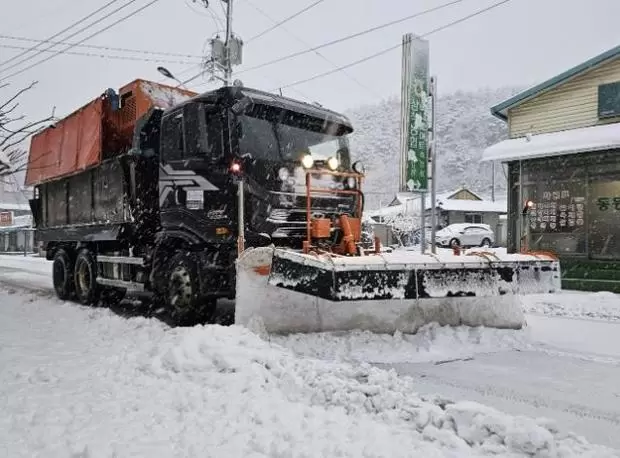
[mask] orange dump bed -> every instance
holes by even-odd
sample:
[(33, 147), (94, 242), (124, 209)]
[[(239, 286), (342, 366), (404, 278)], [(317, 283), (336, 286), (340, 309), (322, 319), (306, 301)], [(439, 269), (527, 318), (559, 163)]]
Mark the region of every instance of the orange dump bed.
[(118, 91), (120, 106), (119, 110), (113, 110), (111, 100), (105, 93), (98, 97), (52, 126), (33, 136), (31, 142), (25, 184), (30, 186), (73, 174), (97, 165), (106, 157), (112, 157), (128, 150), (131, 146), (133, 132), (136, 121), (154, 106), (166, 109), (196, 95), (197, 93), (145, 80), (135, 80)]

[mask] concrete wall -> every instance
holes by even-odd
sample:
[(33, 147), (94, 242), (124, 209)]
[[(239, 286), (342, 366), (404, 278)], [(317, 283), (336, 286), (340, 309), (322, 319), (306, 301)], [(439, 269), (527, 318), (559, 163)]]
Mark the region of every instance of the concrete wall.
[(619, 122), (620, 118), (614, 118), (603, 120), (598, 120), (598, 85), (620, 81), (620, 58), (581, 75), (508, 111), (509, 127), (510, 138), (524, 137), (527, 133), (535, 134), (548, 133), (577, 128), (588, 127), (611, 122)]

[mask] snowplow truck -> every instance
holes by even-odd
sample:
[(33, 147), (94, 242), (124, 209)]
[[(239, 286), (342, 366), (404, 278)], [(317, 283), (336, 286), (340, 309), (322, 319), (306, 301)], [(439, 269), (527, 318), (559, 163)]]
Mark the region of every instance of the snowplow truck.
[(518, 299), (520, 294), (558, 291), (560, 266), (554, 256), (542, 253), (499, 255), (482, 252), (465, 256), (421, 254), (407, 251), (386, 253), (377, 240), (364, 240), (361, 231), (364, 204), (362, 163), (352, 161), (348, 139), (354, 128), (345, 116), (319, 106), (241, 86), (224, 87), (202, 94), (138, 79), (117, 90), (109, 89), (83, 107), (32, 137), (25, 183), (35, 188), (31, 203), (37, 239), (48, 260), (53, 261), (53, 286), (59, 298), (87, 304), (119, 301), (128, 295), (150, 296), (157, 308), (165, 308), (177, 324), (209, 323), (216, 314), (218, 298), (235, 299), (235, 323), (248, 326), (260, 325), (274, 333), (367, 329), (378, 332), (414, 332), (426, 322), (520, 328), (525, 320)]

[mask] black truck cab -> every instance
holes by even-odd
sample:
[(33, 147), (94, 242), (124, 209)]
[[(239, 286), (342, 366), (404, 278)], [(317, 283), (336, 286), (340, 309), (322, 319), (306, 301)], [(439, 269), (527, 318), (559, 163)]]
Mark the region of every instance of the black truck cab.
[[(324, 167), (334, 170), (350, 171), (352, 167), (348, 137), (353, 128), (344, 116), (317, 106), (252, 89), (237, 87), (225, 87), (196, 97), (162, 113), (159, 152), (159, 207), (162, 229), (166, 231), (188, 231), (205, 242), (229, 240), (237, 235), (237, 180), (243, 177), (246, 199), (245, 206), (246, 238), (250, 244), (271, 243), (299, 248), (306, 231), (306, 170)], [(323, 193), (313, 197), (311, 206), (314, 212), (326, 215), (353, 211), (356, 199), (351, 195)], [(328, 189), (347, 189), (356, 187), (355, 180), (333, 176), (316, 176), (313, 184)]]

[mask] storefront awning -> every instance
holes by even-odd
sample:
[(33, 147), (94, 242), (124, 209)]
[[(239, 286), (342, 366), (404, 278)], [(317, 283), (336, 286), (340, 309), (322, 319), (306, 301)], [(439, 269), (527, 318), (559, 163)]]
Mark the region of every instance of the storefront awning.
[(482, 156), (482, 161), (489, 161), (494, 160), (503, 162), (572, 154), (620, 148), (620, 122), (604, 125), (575, 129), (546, 134), (533, 135), (521, 138), (505, 140), (485, 149)]

